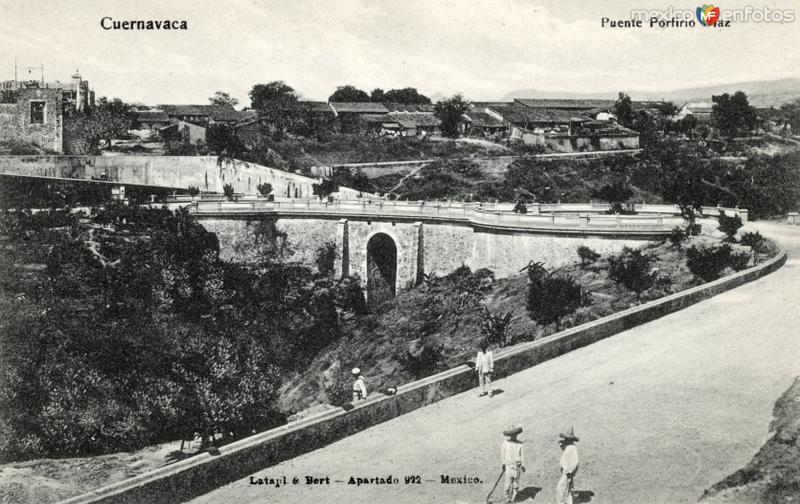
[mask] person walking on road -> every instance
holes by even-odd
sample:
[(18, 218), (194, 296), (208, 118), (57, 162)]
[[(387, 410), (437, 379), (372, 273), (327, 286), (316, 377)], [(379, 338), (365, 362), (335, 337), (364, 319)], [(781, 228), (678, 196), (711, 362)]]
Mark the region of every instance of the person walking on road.
[(475, 360), (475, 368), (478, 376), (480, 391), (478, 394), (479, 397), (487, 394), (487, 387), (489, 397), (493, 396), (492, 382), (491, 379), (494, 365), (492, 352), (489, 348), (488, 344), (485, 340), (481, 342), (480, 347)]
[(359, 368), (352, 368), (352, 373), (355, 378), (352, 388), (353, 392), (353, 402), (367, 399), (367, 391), (364, 379)]
[(502, 433), (509, 439), (505, 439), (501, 447), (501, 455), (502, 467), (505, 473), (505, 480), (504, 489), (507, 502), (513, 502), (516, 498), (517, 493), (519, 489), (519, 481), (522, 474), (525, 470), (523, 450), (523, 445), (516, 437), (523, 431), (522, 427), (516, 426), (511, 426)]
[(579, 458), (577, 448), (575, 444), (578, 440), (574, 433), (573, 427), (570, 427), (566, 433), (558, 434), (561, 438), (559, 442), (560, 447), (563, 451), (560, 463), (561, 475), (556, 488), (557, 504), (573, 504), (573, 497), (572, 493), (574, 477), (579, 465)]

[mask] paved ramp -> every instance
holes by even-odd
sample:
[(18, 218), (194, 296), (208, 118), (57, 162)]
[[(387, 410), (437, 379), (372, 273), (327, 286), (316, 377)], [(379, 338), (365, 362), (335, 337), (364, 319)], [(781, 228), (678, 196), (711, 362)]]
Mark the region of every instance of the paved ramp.
[[(695, 503), (705, 488), (743, 466), (766, 440), (774, 402), (800, 372), (800, 227), (760, 224), (758, 230), (780, 242), (790, 255), (786, 265), (771, 275), (668, 316), (578, 350), (495, 383), (501, 395), (479, 398), (470, 393), (458, 395), (355, 435), (317, 451), (260, 471), (253, 478), (288, 477), (288, 486), (251, 485), (248, 477), (194, 500), (198, 503), (476, 503), (484, 501), (499, 472), (500, 433), (511, 421), (522, 424), (528, 470), (523, 479), (523, 502), (553, 502), (560, 454), (556, 441), (558, 432), (572, 425), (581, 439), (579, 445), (582, 461), (576, 480), (576, 490), (582, 491), (580, 502), (605, 503)], [(386, 477), (390, 474), (400, 479), (399, 485), (355, 485), (335, 482), (355, 477)], [(481, 483), (445, 485), (440, 482), (441, 475), (477, 477)], [(305, 476), (330, 477), (331, 485), (305, 485)], [(404, 484), (404, 476), (421, 476), (421, 484)], [(301, 478), (297, 486), (290, 483), (293, 477)]]

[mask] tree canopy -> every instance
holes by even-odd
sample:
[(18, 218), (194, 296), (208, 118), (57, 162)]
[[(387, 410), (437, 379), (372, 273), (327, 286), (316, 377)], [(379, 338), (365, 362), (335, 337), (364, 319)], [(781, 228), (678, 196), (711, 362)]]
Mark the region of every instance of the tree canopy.
[(416, 88), (409, 87), (401, 89), (393, 89), (385, 93), (383, 101), (407, 104), (430, 104), (431, 100), (426, 96), (419, 93)]
[(470, 102), (464, 98), (461, 94), (457, 94), (449, 98), (441, 101), (436, 104), (434, 110), (435, 114), (441, 121), (441, 129), (444, 136), (455, 138), (459, 136), (459, 122), (462, 115), (469, 110)]
[(213, 96), (208, 99), (211, 105), (223, 106), (227, 106), (234, 107), (239, 103), (237, 99), (232, 97), (229, 93), (221, 91), (217, 91)]
[(633, 125), (634, 115), (631, 98), (627, 94), (620, 92), (618, 96), (618, 99), (614, 107), (615, 114), (617, 118), (618, 123), (626, 127), (630, 127)]
[(370, 95), (352, 85), (337, 86), (337, 90), (328, 98), (328, 102), (371, 102)]
[(748, 99), (745, 93), (741, 91), (737, 91), (732, 96), (726, 93), (725, 94), (713, 96), (712, 120), (717, 128), (724, 134), (728, 136), (734, 136), (741, 133), (751, 131), (756, 127), (757, 121), (757, 114), (755, 108), (749, 105)]

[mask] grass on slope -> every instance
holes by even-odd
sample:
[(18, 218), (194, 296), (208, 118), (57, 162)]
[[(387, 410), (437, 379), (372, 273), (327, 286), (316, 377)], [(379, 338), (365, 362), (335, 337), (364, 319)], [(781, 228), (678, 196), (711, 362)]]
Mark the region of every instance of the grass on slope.
[(791, 387), (776, 401), (770, 430), (773, 434), (766, 443), (746, 466), (715, 485), (705, 492), (701, 502), (744, 502), (757, 504), (778, 503), (800, 503), (800, 377), (797, 377)]
[[(481, 272), (471, 273), (465, 268), (459, 272), (401, 293), (379, 313), (353, 318), (346, 323), (345, 331), (347, 335), (319, 354), (304, 372), (288, 378), (282, 388), (278, 407), (287, 412), (297, 412), (326, 403), (325, 386), (356, 366), (361, 369), (371, 390), (379, 391), (457, 366), (473, 358), (478, 344), (484, 337), (481, 327), (482, 307), (498, 316), (510, 311), (512, 316), (508, 331), (511, 343), (534, 340), (555, 332), (555, 325), (541, 326), (532, 321), (526, 309), (527, 276), (524, 272), (509, 278), (492, 280), (482, 276)], [(637, 304), (636, 294), (608, 277), (608, 257), (603, 257), (591, 265), (582, 268), (575, 254), (575, 263), (556, 270), (557, 275), (570, 275), (587, 291), (591, 293), (592, 305), (581, 308), (561, 322), (562, 329), (570, 327), (621, 311)], [(706, 236), (690, 238), (680, 250), (667, 243), (651, 243), (642, 250), (655, 258), (650, 268), (661, 277), (670, 280), (643, 292), (642, 303), (700, 284), (686, 267), (685, 250), (693, 245), (701, 248), (717, 244), (719, 240)], [(418, 356), (427, 347), (439, 348), (441, 356), (432, 363)], [(415, 369), (408, 361), (411, 355), (425, 361)], [(735, 249), (746, 250), (736, 244)]]

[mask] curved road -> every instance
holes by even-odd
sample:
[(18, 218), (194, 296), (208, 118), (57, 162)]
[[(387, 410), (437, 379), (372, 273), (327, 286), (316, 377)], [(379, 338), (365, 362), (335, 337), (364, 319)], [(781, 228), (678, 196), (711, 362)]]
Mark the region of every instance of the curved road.
[[(557, 433), (574, 424), (582, 461), (576, 480), (576, 490), (584, 491), (575, 502), (612, 503), (696, 503), (704, 489), (745, 465), (767, 438), (774, 402), (800, 373), (800, 227), (759, 223), (757, 228), (788, 250), (788, 264), (771, 275), (678, 312), (498, 381), (494, 387), (504, 391), (493, 398), (464, 393), (380, 425), (316, 451), (255, 473), (254, 477), (331, 477), (331, 485), (258, 486), (245, 478), (194, 500), (198, 503), (469, 503), (484, 502), (499, 472), (500, 433), (511, 421), (524, 425), (523, 439), (528, 469), (519, 501), (553, 503), (558, 471)], [(389, 476), (400, 477), (400, 484), (355, 486), (332, 481), (357, 477)], [(478, 477), (480, 483), (447, 485), (439, 482), (441, 474)], [(403, 485), (404, 475), (421, 475), (422, 484)]]

